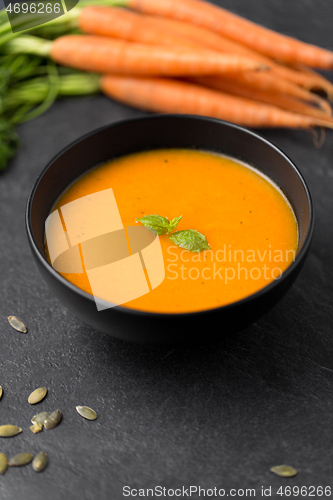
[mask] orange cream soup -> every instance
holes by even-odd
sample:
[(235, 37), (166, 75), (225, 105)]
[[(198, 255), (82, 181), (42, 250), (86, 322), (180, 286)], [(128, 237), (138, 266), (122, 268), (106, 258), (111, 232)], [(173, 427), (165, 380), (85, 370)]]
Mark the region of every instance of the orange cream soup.
[[(270, 283), (288, 267), (295, 257), (298, 241), (298, 231), (296, 219), (290, 205), (278, 187), (256, 170), (226, 157), (206, 152), (190, 150), (168, 149), (138, 153), (120, 158), (95, 168), (80, 178), (64, 192), (54, 209), (83, 196), (109, 188), (113, 189), (124, 226), (135, 225), (135, 219), (144, 215), (156, 213), (170, 218), (184, 214), (176, 230), (196, 229), (205, 235), (212, 250), (199, 253), (192, 253), (175, 246), (166, 235), (159, 237), (163, 252), (166, 276), (162, 284), (144, 296), (126, 303), (125, 307), (147, 311), (168, 313), (196, 311), (229, 304), (252, 294)], [(66, 279), (86, 292), (92, 293), (86, 273), (80, 274), (62, 274)]]

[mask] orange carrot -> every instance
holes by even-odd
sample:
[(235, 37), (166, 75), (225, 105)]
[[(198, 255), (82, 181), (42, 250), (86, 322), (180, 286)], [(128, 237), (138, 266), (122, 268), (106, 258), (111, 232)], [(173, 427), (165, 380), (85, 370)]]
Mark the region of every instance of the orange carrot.
[[(221, 74), (258, 69), (262, 69), (262, 64), (244, 57), (235, 55), (221, 54), (211, 51), (195, 51), (190, 49), (182, 48), (151, 46), (103, 37), (84, 35), (68, 35), (57, 38), (51, 45), (50, 56), (55, 62), (78, 69), (89, 71), (104, 73), (112, 72), (139, 75), (165, 75), (170, 76), (214, 74)], [(12, 43), (17, 42), (13, 39)]]
[(311, 89), (319, 86), (326, 90), (329, 84), (331, 92), (333, 89), (332, 85), (322, 77), (317, 79), (314, 75), (306, 75), (287, 67), (283, 66), (239, 43), (233, 41), (221, 35), (204, 28), (174, 19), (164, 18), (157, 16), (139, 14), (122, 8), (101, 6), (88, 6), (82, 9), (79, 19), (79, 27), (83, 32), (96, 35), (109, 36), (120, 38), (131, 41), (159, 45), (176, 45), (217, 50), (218, 52), (239, 54), (255, 59), (270, 67), (274, 73), (284, 78)]
[(232, 78), (231, 74), (223, 77), (209, 76), (205, 77), (205, 85), (212, 88), (221, 89), (221, 86), (225, 80), (231, 83), (239, 83), (255, 90), (259, 90), (265, 92), (271, 92), (296, 98), (303, 101), (315, 104), (321, 108), (328, 116), (332, 116), (332, 110), (328, 102), (319, 96), (299, 87), (292, 83), (277, 77), (267, 72), (256, 75), (237, 74), (237, 78)]
[[(314, 89), (320, 89), (325, 91), (328, 95), (333, 97), (333, 87), (332, 83), (322, 76), (304, 67), (300, 68), (293, 68), (284, 66), (250, 48), (232, 40), (222, 35), (200, 26), (191, 24), (180, 20), (150, 15), (145, 15), (146, 20), (155, 23), (155, 29), (160, 30), (164, 28), (164, 32), (169, 34), (173, 33), (183, 37), (189, 43), (198, 42), (202, 48), (207, 48), (214, 49), (220, 52), (225, 52), (248, 56), (258, 60), (270, 67), (271, 72), (283, 78), (306, 88), (309, 90)], [(162, 43), (168, 44), (167, 41)]]
[(328, 97), (331, 102), (333, 101), (333, 84), (320, 74), (309, 68), (303, 65), (298, 64), (292, 67), (292, 71), (298, 75), (298, 77), (302, 79), (304, 77), (302, 84), (304, 87), (310, 90), (321, 90), (325, 91)]
[(292, 112), (302, 114), (319, 118), (326, 119), (328, 115), (324, 111), (291, 97), (273, 92), (267, 92), (251, 87), (242, 84), (231, 80), (221, 78), (217, 81), (213, 82), (210, 79), (207, 86), (207, 77), (196, 77), (191, 79), (191, 81), (200, 85), (205, 86), (233, 95), (272, 105)]
[[(211, 47), (216, 51), (236, 53), (242, 56), (247, 56), (262, 63), (272, 64), (272, 72), (257, 74), (249, 79), (248, 85), (252, 88), (257, 87), (266, 91), (280, 92), (308, 102), (314, 102), (320, 106), (330, 115), (331, 111), (329, 104), (319, 97), (299, 88), (294, 84), (277, 77), (282, 68), (282, 74), (290, 72), (298, 73), (273, 63), (266, 57), (208, 30), (182, 22), (143, 15), (120, 8), (97, 6), (88, 6), (82, 10), (79, 20), (79, 26), (82, 31), (91, 34), (116, 37), (135, 42), (159, 45), (167, 45), (204, 50)], [(246, 76), (237, 74), (234, 78), (241, 78), (244, 84)], [(188, 36), (193, 35), (193, 40)], [(224, 47), (220, 50), (219, 47)]]
[(198, 44), (190, 40), (186, 37), (171, 33), (166, 27), (164, 30), (157, 26), (153, 16), (145, 16), (136, 12), (120, 8), (114, 7), (96, 6), (92, 5), (82, 9), (78, 22), (79, 29), (85, 33), (102, 36), (114, 37), (129, 41), (147, 44), (160, 45), (183, 46), (197, 49)]
[[(142, 21), (144, 21), (154, 23), (158, 30), (164, 29), (165, 32), (169, 32), (176, 33), (184, 39), (188, 41), (196, 41), (202, 46), (224, 52), (236, 53), (266, 60), (271, 62), (270, 59), (242, 44), (234, 41), (229, 38), (207, 28), (176, 19), (146, 14), (142, 17)], [(113, 10), (113, 8), (109, 8), (109, 10)]]
[(205, 88), (198, 85), (160, 78), (140, 78), (112, 75), (105, 75), (101, 80), (101, 89), (107, 95), (128, 105), (155, 112), (186, 114), (193, 114), (213, 117), (252, 127), (278, 127), (301, 128), (306, 129), (317, 126), (333, 128), (333, 120), (329, 119), (324, 120), (285, 111), (276, 107), (251, 101), (251, 100), (233, 96)]
[(278, 33), (256, 24), (224, 9), (201, 0), (129, 0), (125, 3), (131, 8), (145, 13), (178, 19), (202, 26), (228, 37), (272, 58), (289, 63), (302, 63), (314, 67), (333, 69), (333, 56), (332, 52)]
[(288, 80), (294, 83), (299, 85), (308, 90), (315, 90), (324, 91), (327, 95), (331, 101), (333, 97), (333, 84), (327, 79), (313, 70), (305, 69), (305, 67), (301, 70), (297, 71), (296, 68), (283, 66), (280, 64), (276, 64), (274, 67), (274, 73), (278, 74)]

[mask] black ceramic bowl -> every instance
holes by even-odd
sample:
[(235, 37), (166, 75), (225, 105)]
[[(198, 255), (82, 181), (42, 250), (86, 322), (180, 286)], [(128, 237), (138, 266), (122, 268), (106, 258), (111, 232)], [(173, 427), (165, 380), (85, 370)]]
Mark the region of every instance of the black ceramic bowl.
[[(98, 330), (124, 340), (159, 344), (166, 343), (184, 343), (219, 339), (243, 329), (258, 319), (277, 303), (293, 283), (307, 255), (313, 231), (314, 218), (311, 197), (305, 181), (295, 166), (283, 152), (257, 134), (235, 125), (214, 119), (190, 116), (172, 115), (155, 115), (150, 117), (115, 123), (97, 130), (74, 142), (53, 159), (38, 178), (28, 199), (26, 214), (26, 225), (29, 242), (40, 272), (51, 289), (63, 304), (86, 323)], [(271, 178), (284, 192), (294, 209), (299, 225), (299, 245), (296, 258), (279, 279), (247, 298), (223, 307), (192, 313), (162, 314), (137, 311), (118, 306), (98, 312), (93, 297), (74, 286), (57, 273), (47, 261), (44, 246), (44, 229), (45, 221), (55, 201), (68, 185), (90, 168), (114, 158), (135, 152), (157, 148), (193, 148), (222, 153), (249, 163)]]

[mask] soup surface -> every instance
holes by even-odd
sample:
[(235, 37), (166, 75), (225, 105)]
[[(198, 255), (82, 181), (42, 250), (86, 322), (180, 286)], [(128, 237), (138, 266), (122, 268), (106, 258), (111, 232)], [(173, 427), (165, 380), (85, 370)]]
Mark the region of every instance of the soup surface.
[[(65, 191), (55, 205), (54, 210), (81, 197), (107, 189), (112, 188), (124, 226), (134, 226), (136, 218), (149, 214), (158, 214), (171, 219), (183, 215), (176, 230), (195, 229), (205, 235), (211, 249), (197, 253), (190, 252), (177, 246), (165, 235), (159, 236), (164, 258), (165, 279), (159, 286), (142, 296), (122, 305), (126, 307), (146, 311), (170, 313), (196, 311), (224, 305), (240, 300), (264, 287), (281, 275), (294, 259), (298, 242), (298, 231), (296, 219), (291, 207), (284, 195), (271, 181), (254, 169), (229, 158), (208, 152), (176, 149), (143, 152), (119, 158), (86, 173)], [(66, 279), (88, 293), (92, 293), (87, 272), (74, 274), (62, 274)]]

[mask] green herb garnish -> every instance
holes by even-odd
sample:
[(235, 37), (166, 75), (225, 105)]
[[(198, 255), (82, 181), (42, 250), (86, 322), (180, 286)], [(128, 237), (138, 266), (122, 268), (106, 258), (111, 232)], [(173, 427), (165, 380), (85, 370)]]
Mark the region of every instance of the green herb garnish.
[(170, 222), (168, 230), (168, 234), (175, 230), (182, 217), (182, 215), (178, 217), (176, 217)]
[(208, 244), (205, 236), (197, 230), (190, 229), (186, 230), (178, 231), (170, 235), (170, 239), (176, 244), (182, 248), (189, 251), (194, 252), (200, 252), (204, 250), (208, 250), (211, 248)]
[[(183, 230), (172, 233), (169, 237), (175, 244), (184, 249), (193, 252), (199, 252), (210, 249), (205, 236), (197, 230), (190, 229), (188, 230)], [(174, 218), (171, 222), (165, 217), (156, 214), (154, 215), (147, 215), (141, 218), (135, 220), (141, 222), (143, 226), (153, 232), (154, 234), (159, 235), (169, 234), (176, 228), (182, 217), (182, 215)]]
[(158, 235), (168, 234), (176, 228), (178, 224), (182, 217), (182, 215), (174, 218), (171, 222), (165, 217), (164, 217), (157, 214), (153, 215), (147, 215), (141, 218), (135, 219), (138, 221), (145, 227), (154, 233)]

